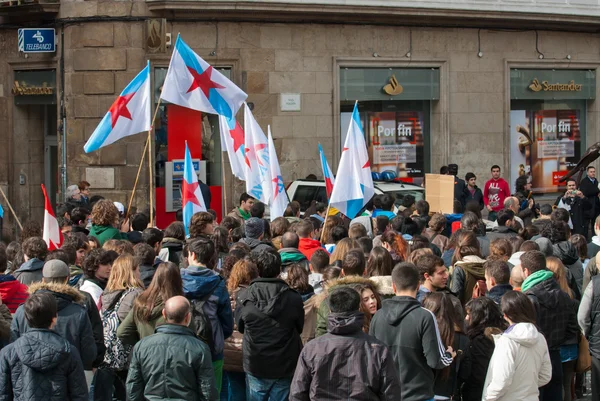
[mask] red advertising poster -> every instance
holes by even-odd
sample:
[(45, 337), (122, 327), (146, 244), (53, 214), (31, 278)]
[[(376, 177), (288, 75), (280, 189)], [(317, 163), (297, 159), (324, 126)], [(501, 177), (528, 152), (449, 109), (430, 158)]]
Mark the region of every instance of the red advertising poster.
[(368, 128), (367, 133), (368, 147), (372, 171), (379, 173), (391, 171), (398, 177), (407, 182), (421, 183), (424, 175), (424, 128), (422, 112), (368, 112)]
[(514, 181), (521, 175), (531, 175), (532, 189), (535, 193), (548, 193), (559, 192), (564, 185), (559, 186), (558, 180), (570, 169), (576, 165), (582, 154), (580, 123), (580, 110), (542, 110), (538, 111), (522, 110), (511, 110), (510, 142), (511, 150), (511, 190), (514, 190)]

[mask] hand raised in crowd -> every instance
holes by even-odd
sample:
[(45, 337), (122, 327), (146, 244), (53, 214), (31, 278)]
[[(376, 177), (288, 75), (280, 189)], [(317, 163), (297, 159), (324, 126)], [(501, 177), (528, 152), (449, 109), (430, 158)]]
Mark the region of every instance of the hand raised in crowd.
[(128, 217), (127, 219), (125, 219), (121, 225), (120, 230), (122, 232), (129, 232), (130, 230), (130, 222)]

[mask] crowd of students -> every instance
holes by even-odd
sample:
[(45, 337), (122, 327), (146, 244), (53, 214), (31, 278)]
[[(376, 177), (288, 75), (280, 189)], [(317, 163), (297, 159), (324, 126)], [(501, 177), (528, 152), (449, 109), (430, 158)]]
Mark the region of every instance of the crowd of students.
[[(478, 208), (467, 207), (453, 227), (447, 215), (429, 212), (427, 201), (407, 201), (399, 211), (390, 195), (377, 195), (361, 215), (352, 221), (316, 202), (301, 217), (298, 203), (292, 201), (284, 216), (268, 222), (263, 205), (244, 193), (237, 208), (217, 223), (214, 211), (194, 214), (187, 239), (182, 221), (172, 222), (164, 231), (150, 226), (147, 213), (139, 212), (126, 219), (122, 207), (107, 199), (95, 199), (88, 205), (68, 203), (57, 208), (65, 238), (61, 249), (48, 251), (38, 222), (26, 222), (18, 240), (0, 248), (0, 335), (3, 347), (0, 353), (0, 399), (47, 400), (203, 399), (212, 400), (475, 400), (573, 400), (584, 395), (583, 377), (577, 360), (589, 353), (582, 329), (590, 341), (593, 391), (600, 391), (600, 327), (593, 317), (600, 312), (600, 281), (596, 281), (598, 245), (570, 232), (569, 213), (559, 207), (519, 228), (508, 196), (494, 223), (483, 219)], [(600, 236), (600, 218), (594, 226)]]

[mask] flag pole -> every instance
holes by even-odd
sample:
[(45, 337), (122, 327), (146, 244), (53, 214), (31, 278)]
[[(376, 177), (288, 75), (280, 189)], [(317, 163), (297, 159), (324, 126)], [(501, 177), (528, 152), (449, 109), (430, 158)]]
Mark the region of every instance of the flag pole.
[(154, 226), (154, 215), (153, 211), (154, 205), (154, 179), (152, 157), (152, 140), (151, 136), (153, 131), (153, 127), (161, 102), (162, 98), (159, 98), (156, 107), (152, 120), (152, 126), (148, 133), (148, 149), (149, 163), (149, 198), (150, 214), (149, 218), (151, 227)]
[(142, 167), (145, 159), (147, 148), (149, 144), (149, 139), (147, 139), (146, 142), (142, 155), (142, 158), (139, 165), (138, 170), (133, 188), (132, 194), (130, 198), (125, 218), (126, 219), (129, 217), (130, 211), (135, 194), (136, 189), (139, 179)]
[(22, 232), (23, 228), (18, 218), (9, 201), (7, 197), (1, 187), (0, 186), (0, 191), (2, 194), (6, 202), (16, 221)]
[(323, 243), (322, 242), (323, 232), (327, 222), (327, 220), (329, 216), (330, 207), (330, 203), (328, 200), (328, 206), (326, 211), (326, 215), (325, 219), (323, 223), (323, 228), (320, 235), (319, 242)]

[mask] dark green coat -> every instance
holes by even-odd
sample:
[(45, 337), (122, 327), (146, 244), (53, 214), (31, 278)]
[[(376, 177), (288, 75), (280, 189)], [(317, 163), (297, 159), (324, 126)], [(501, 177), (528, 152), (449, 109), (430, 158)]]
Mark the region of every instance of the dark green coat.
[(143, 339), (134, 346), (127, 379), (127, 399), (131, 401), (148, 401), (169, 399), (190, 401), (203, 400), (219, 400), (211, 358), (210, 349), (206, 344), (197, 338), (192, 330), (184, 326), (172, 324), (165, 324), (158, 327), (155, 334)]

